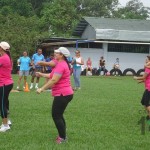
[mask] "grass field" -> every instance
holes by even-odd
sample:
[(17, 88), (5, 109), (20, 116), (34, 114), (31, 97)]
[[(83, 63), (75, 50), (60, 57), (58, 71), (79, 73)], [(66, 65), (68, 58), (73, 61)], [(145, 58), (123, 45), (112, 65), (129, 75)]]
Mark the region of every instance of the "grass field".
[[(15, 93), (11, 93), (10, 98), (10, 117), (13, 124), (11, 130), (5, 133), (0, 133), (0, 150), (149, 150), (150, 136), (149, 126), (145, 122), (145, 120), (138, 125), (139, 121), (146, 115), (143, 108), (140, 104), (140, 100), (143, 93), (144, 87), (142, 84), (138, 84), (130, 77), (85, 77), (81, 76), (82, 89), (75, 92), (73, 100), (69, 105), (65, 113), (65, 116), (67, 124), (67, 130), (68, 142), (60, 145), (55, 144), (55, 139), (57, 135), (57, 132), (50, 113), (53, 98), (51, 96), (49, 92), (45, 92), (40, 95), (36, 94), (35, 90), (28, 93), (23, 92)], [(15, 89), (18, 76), (14, 75), (13, 77), (15, 82), (14, 87)], [(42, 79), (41, 83), (45, 81)]]

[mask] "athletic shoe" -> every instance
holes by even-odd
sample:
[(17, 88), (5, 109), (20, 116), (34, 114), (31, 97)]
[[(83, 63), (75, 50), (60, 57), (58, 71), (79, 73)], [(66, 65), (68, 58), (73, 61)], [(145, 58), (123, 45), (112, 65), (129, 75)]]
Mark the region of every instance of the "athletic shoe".
[(73, 91), (76, 91), (78, 89), (75, 87), (74, 86)]
[(16, 89), (19, 90), (19, 86), (18, 85)]
[(31, 89), (34, 87), (31, 85), (30, 88)]
[(59, 135), (56, 139), (56, 143), (59, 144), (66, 142), (66, 139), (60, 138)]
[[(11, 120), (10, 122), (9, 118), (7, 123), (10, 127), (12, 125)], [(3, 122), (2, 125), (1, 124), (0, 129), (3, 125)]]
[(23, 89), (25, 89), (25, 86), (23, 86)]
[(38, 89), (38, 86), (35, 86), (35, 89)]
[(10, 127), (12, 124), (10, 120), (9, 121), (9, 118), (7, 122)]
[(5, 132), (10, 129), (10, 126), (9, 125), (5, 126), (2, 124), (0, 128), (0, 132)]

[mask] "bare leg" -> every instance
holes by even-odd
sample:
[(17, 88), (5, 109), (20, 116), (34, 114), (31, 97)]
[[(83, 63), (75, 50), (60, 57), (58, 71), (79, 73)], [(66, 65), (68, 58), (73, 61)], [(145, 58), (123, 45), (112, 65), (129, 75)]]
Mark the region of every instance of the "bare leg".
[(18, 86), (19, 88), (22, 78), (22, 76), (19, 76), (18, 82)]
[(24, 76), (24, 88), (26, 86), (27, 78), (27, 76)]
[(31, 81), (31, 83), (34, 83), (34, 80), (35, 76), (32, 76)]
[(150, 106), (148, 106), (147, 109), (148, 115), (150, 119)]
[(8, 119), (7, 118), (3, 118), (2, 121), (4, 125), (6, 125), (8, 121)]
[(40, 83), (39, 82), (40, 77), (37, 77), (36, 79), (36, 83)]

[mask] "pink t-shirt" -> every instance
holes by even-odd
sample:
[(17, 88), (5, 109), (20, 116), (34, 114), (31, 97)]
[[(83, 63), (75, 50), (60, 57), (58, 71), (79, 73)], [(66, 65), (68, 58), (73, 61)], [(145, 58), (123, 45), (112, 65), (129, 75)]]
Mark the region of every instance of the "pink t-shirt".
[(8, 55), (6, 54), (4, 54), (4, 55), (0, 57), (0, 87), (6, 85), (12, 84), (13, 82), (11, 74), (12, 68), (12, 64), (10, 59)]
[(70, 78), (70, 71), (68, 67), (68, 64), (64, 61), (60, 61), (62, 62), (57, 62), (57, 64), (52, 71), (50, 75), (50, 79), (52, 79), (53, 75), (56, 74), (61, 75), (61, 77), (59, 81), (52, 87), (52, 95), (55, 96), (60, 96), (62, 94), (64, 96), (70, 95), (74, 93), (73, 92), (71, 85)]
[(149, 92), (150, 90), (150, 69), (146, 68), (145, 71), (145, 72), (147, 75), (145, 82), (145, 90), (146, 88)]

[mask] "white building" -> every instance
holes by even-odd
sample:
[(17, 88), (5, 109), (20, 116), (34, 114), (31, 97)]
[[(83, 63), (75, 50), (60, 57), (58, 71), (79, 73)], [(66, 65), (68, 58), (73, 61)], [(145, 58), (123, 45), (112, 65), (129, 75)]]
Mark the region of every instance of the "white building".
[(139, 20), (131, 19), (127, 20), (123, 19), (105, 18), (89, 17), (84, 17), (79, 23), (73, 34), (73, 35), (80, 36), (82, 40), (83, 39), (94, 40), (95, 42), (99, 42), (102, 43), (102, 47), (96, 48), (98, 49), (81, 50), (86, 59), (89, 55), (92, 58), (93, 62), (93, 66), (99, 67), (98, 66), (98, 61), (101, 55), (102, 57), (103, 55), (106, 61), (106, 69), (107, 67), (110, 71), (117, 57), (120, 61), (120, 68), (123, 72), (126, 68), (132, 68), (136, 71), (137, 71), (142, 68), (143, 68), (143, 64), (145, 63), (145, 57), (149, 54), (150, 48), (150, 21), (148, 20)]
[(119, 58), (120, 62), (120, 70), (123, 72), (125, 69), (130, 68), (134, 69), (136, 72), (140, 69), (142, 69), (145, 62), (145, 59), (148, 54), (149, 56), (150, 48), (150, 21), (148, 20), (143, 20), (127, 19), (129, 20), (121, 19), (108, 18), (90, 17), (84, 17), (78, 24), (76, 28), (73, 33), (73, 37), (74, 36), (78, 37), (78, 41), (77, 39), (68, 39), (64, 40), (60, 39), (54, 42), (48, 43), (42, 43), (43, 47), (55, 45), (60, 46), (65, 46), (69, 48), (71, 52), (72, 56), (74, 56), (74, 53), (75, 49), (79, 49), (85, 61), (86, 61), (88, 57), (91, 57), (92, 61), (94, 67), (98, 68), (99, 62), (100, 57), (103, 55), (106, 61), (106, 67), (109, 71), (113, 68), (113, 64), (115, 63), (116, 58)]

